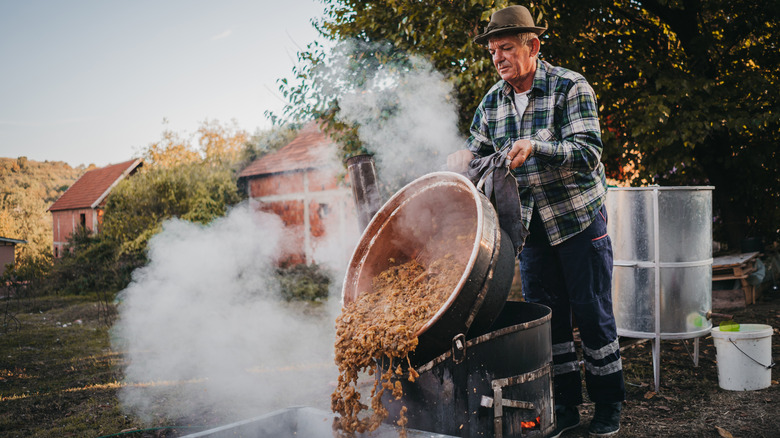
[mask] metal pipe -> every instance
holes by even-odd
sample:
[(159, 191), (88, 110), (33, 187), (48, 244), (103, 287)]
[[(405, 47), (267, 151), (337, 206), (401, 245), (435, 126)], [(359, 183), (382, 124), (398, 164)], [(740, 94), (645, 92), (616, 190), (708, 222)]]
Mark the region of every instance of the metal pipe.
[(371, 155), (364, 154), (350, 157), (346, 161), (349, 176), (358, 215), (358, 224), (360, 228), (360, 232), (363, 232), (375, 214), (382, 207), (382, 200), (378, 189), (375, 165)]
[(652, 191), (653, 195), (653, 208), (654, 266), (654, 303), (655, 317), (654, 321), (655, 329), (655, 338), (653, 344), (653, 355), (654, 385), (655, 391), (658, 392), (660, 385), (660, 357), (661, 327), (661, 284), (660, 265), (661, 261), (660, 250), (660, 223), (659, 200), (659, 193), (658, 186), (654, 186)]

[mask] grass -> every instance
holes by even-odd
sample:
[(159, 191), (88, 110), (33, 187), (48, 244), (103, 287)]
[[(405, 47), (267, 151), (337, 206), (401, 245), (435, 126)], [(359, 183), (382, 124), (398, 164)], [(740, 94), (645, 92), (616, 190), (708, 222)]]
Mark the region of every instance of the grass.
[[(33, 299), (13, 300), (2, 307), (7, 310), (5, 321), (14, 321), (0, 331), (0, 435), (10, 437), (100, 437), (120, 433), (125, 437), (152, 436), (142, 432), (129, 432), (130, 429), (148, 429), (148, 424), (121, 411), (117, 394), (121, 379), (122, 354), (111, 349), (107, 319), (110, 313), (96, 296), (53, 296)], [(159, 430), (154, 436), (173, 436), (176, 430)], [(165, 425), (167, 419), (156, 419), (157, 427)]]
[[(112, 309), (102, 304), (97, 296), (53, 296), (0, 302), (0, 318), (6, 325), (0, 325), (0, 437), (176, 437), (199, 430), (187, 420), (158, 417), (143, 420), (122, 410), (117, 395), (121, 387), (125, 356), (111, 347), (109, 321)], [(775, 413), (780, 402), (780, 366), (772, 369), (772, 387), (757, 391), (734, 392), (719, 389), (715, 349), (709, 336), (702, 340), (698, 367), (694, 367), (689, 355), (690, 341), (662, 341), (661, 390), (654, 392), (651, 343), (646, 342), (627, 348), (622, 354), (628, 394), (620, 435), (627, 438), (677, 436), (705, 437), (724, 436), (720, 429), (732, 432), (734, 436), (774, 437), (780, 429), (780, 419)], [(780, 296), (734, 313), (736, 320), (780, 327)], [(225, 423), (226, 412), (211, 412), (192, 421), (202, 421), (210, 427)], [(772, 343), (774, 361), (780, 356), (780, 333), (775, 332)], [(592, 403), (584, 406), (584, 416), (592, 415)], [(585, 433), (586, 425), (571, 434)]]

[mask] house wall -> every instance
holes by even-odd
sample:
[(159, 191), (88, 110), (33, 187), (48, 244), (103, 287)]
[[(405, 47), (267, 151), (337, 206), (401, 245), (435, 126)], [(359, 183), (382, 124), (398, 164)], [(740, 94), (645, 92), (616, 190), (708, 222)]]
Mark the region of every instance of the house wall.
[(351, 191), (339, 184), (334, 172), (327, 170), (308, 170), (253, 177), (248, 182), (249, 196), (256, 202), (258, 209), (278, 215), (290, 231), (287, 243), (287, 252), (281, 258), (282, 264), (295, 264), (308, 263), (328, 264), (336, 261), (347, 262), (359, 236), (358, 222)]
[(102, 210), (86, 208), (82, 209), (52, 211), (53, 243), (53, 254), (55, 258), (61, 257), (64, 249), (67, 245), (68, 238), (81, 224), (81, 215), (85, 214), (85, 226), (93, 234), (98, 232), (102, 221)]
[(4, 274), (7, 264), (14, 265), (14, 256), (15, 244), (12, 244), (4, 242), (0, 242), (0, 275)]

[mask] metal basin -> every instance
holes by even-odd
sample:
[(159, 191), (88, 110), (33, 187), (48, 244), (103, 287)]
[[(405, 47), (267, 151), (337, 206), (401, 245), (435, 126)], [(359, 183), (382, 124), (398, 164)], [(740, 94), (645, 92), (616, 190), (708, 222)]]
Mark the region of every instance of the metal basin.
[[(237, 437), (256, 438), (330, 438), (335, 436), (331, 426), (335, 414), (310, 407), (293, 407), (272, 412), (258, 417), (187, 435), (182, 438), (233, 438)], [(395, 438), (399, 436), (400, 429), (389, 425), (382, 425), (379, 429), (368, 434), (357, 434), (356, 437), (375, 438)], [(411, 438), (446, 438), (449, 436), (410, 429), (407, 429), (407, 436)]]

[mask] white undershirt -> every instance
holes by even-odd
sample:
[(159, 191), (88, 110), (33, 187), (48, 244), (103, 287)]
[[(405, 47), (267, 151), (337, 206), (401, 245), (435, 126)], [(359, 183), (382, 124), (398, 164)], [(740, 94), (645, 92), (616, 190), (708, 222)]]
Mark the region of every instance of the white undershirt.
[(521, 93), (514, 92), (514, 96), (515, 108), (517, 112), (519, 117), (523, 118), (522, 117), (528, 105), (529, 101), (528, 97), (531, 91), (530, 89), (525, 92)]

